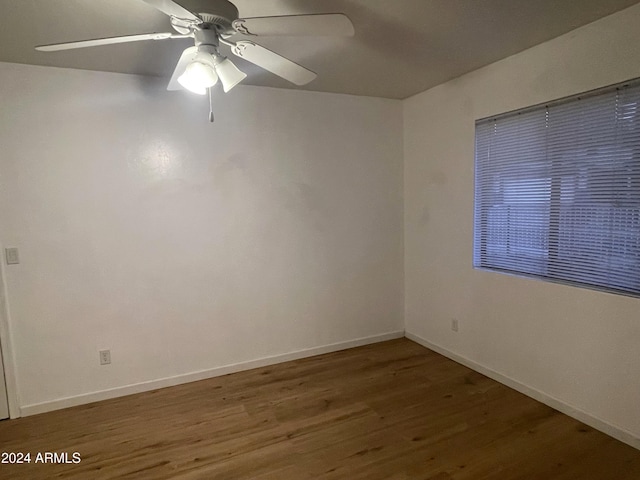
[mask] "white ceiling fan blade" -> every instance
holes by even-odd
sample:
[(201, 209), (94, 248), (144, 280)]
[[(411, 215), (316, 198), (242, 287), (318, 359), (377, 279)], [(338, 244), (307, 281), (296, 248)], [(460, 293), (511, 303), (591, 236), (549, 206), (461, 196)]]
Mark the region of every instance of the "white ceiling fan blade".
[(179, 90), (184, 89), (178, 81), (178, 79), (185, 71), (187, 66), (195, 57), (198, 52), (198, 48), (195, 46), (188, 48), (184, 50), (175, 68), (171, 78), (167, 87), (167, 90), (173, 91), (174, 90)]
[(146, 3), (169, 16), (184, 20), (189, 20), (201, 23), (202, 21), (200, 17), (174, 2), (170, 0), (142, 0)]
[(170, 33), (153, 33), (151, 34), (145, 34), (94, 39), (56, 44), (44, 45), (35, 47), (36, 50), (45, 52), (67, 50), (113, 44), (151, 40), (161, 40), (171, 38), (186, 38), (188, 35), (183, 36)]
[(353, 36), (355, 32), (351, 21), (345, 14), (313, 14), (305, 15), (261, 17), (238, 19), (233, 22), (233, 28), (240, 33), (248, 35), (289, 36)]
[(238, 41), (232, 48), (232, 52), (236, 55), (268, 71), (297, 85), (304, 85), (314, 80), (317, 76), (315, 73), (280, 55), (250, 41)]

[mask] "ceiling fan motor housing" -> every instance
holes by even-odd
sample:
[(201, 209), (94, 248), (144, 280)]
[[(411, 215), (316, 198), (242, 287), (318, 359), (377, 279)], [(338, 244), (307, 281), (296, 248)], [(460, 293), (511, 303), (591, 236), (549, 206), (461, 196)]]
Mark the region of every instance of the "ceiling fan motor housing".
[[(178, 2), (188, 10), (197, 14), (203, 21), (200, 27), (211, 25), (220, 33), (225, 34), (230, 34), (234, 33), (231, 23), (239, 17), (239, 12), (235, 5), (227, 0), (182, 0)], [(180, 23), (180, 18), (175, 20)], [(176, 24), (172, 22), (176, 28)]]

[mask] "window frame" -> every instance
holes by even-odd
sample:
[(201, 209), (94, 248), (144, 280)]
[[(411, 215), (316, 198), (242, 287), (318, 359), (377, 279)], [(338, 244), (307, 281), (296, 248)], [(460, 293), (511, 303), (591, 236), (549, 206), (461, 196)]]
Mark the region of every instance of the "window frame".
[[(546, 272), (532, 273), (492, 265), (487, 260), (488, 255), (486, 251), (488, 243), (486, 239), (490, 235), (488, 218), (489, 208), (484, 205), (482, 211), (478, 204), (480, 198), (478, 192), (479, 188), (487, 188), (486, 181), (483, 185), (479, 180), (478, 141), (478, 127), (510, 117), (535, 112), (545, 109), (549, 116), (548, 109), (561, 105), (587, 99), (604, 94), (631, 88), (640, 88), (640, 78), (635, 79), (546, 102), (475, 120), (474, 136), (474, 196), (473, 253), (472, 258), (473, 268), (477, 270), (504, 274), (519, 277), (530, 278), (547, 282), (572, 286), (638, 298), (640, 298), (640, 278), (636, 290), (617, 288), (613, 286), (579, 280), (560, 278), (548, 274), (550, 266), (556, 267), (562, 263), (552, 264), (548, 259), (544, 262)], [(559, 231), (561, 227), (561, 187), (562, 177), (557, 174), (549, 176), (549, 199), (548, 203), (549, 219), (547, 223), (547, 256), (558, 256), (561, 246)], [(552, 164), (558, 160), (551, 159), (545, 152), (546, 157)], [(506, 236), (510, 236), (512, 227), (508, 226)], [(607, 219), (612, 222), (613, 216), (609, 215)], [(485, 249), (484, 253), (476, 251)], [(555, 170), (551, 166), (550, 173)], [(557, 229), (555, 233), (551, 233), (553, 229)], [(637, 118), (640, 122), (640, 113)], [(509, 256), (516, 257), (515, 253)], [(482, 216), (486, 217), (479, 221)], [(565, 262), (570, 261), (568, 257)], [(640, 228), (638, 233), (640, 237)]]

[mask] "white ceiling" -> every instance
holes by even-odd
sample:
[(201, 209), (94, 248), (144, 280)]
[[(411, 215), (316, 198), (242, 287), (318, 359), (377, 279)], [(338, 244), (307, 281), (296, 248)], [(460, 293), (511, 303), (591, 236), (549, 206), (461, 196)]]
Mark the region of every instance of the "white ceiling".
[[(346, 13), (354, 23), (356, 34), (353, 38), (304, 37), (260, 37), (259, 43), (317, 72), (318, 78), (302, 89), (402, 99), (557, 36), (639, 2), (631, 0), (234, 0), (242, 17), (313, 13)], [(148, 75), (169, 77), (182, 50), (192, 44), (191, 40), (172, 40), (132, 43), (50, 53), (33, 51), (35, 45), (129, 34), (172, 31), (166, 16), (139, 0), (0, 0), (0, 61)], [(247, 84), (289, 88), (298, 88), (239, 59), (233, 59), (248, 75)], [(190, 0), (181, 0), (185, 7)]]

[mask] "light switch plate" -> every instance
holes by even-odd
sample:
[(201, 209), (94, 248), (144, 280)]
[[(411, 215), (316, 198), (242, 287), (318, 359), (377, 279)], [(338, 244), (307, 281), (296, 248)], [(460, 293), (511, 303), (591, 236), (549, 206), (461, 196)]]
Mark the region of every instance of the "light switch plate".
[(6, 257), (6, 261), (8, 265), (18, 264), (20, 263), (19, 259), (19, 255), (18, 248), (12, 247), (10, 248), (6, 248), (5, 251)]

